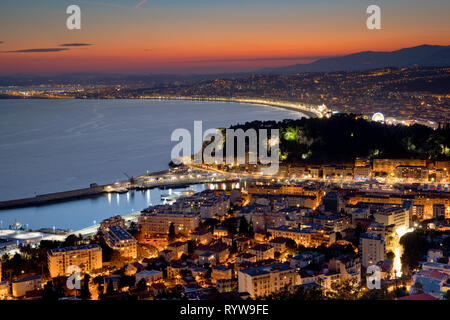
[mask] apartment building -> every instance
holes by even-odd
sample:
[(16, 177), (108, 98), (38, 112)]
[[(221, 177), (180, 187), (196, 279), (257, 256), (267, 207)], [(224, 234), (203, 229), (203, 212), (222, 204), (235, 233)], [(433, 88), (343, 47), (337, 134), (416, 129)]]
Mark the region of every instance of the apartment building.
[(357, 192), (348, 196), (347, 201), (349, 205), (366, 204), (384, 204), (397, 205), (401, 206), (404, 201), (412, 201), (414, 211), (414, 207), (420, 208), (421, 212), (417, 216), (419, 220), (430, 219), (433, 217), (433, 204), (443, 204), (446, 209), (446, 218), (450, 218), (450, 198), (446, 192), (418, 192), (413, 194), (401, 195), (396, 195), (392, 194), (386, 195), (361, 192)]
[(103, 236), (106, 242), (109, 247), (120, 252), (121, 257), (128, 259), (133, 259), (137, 258), (137, 243), (136, 239), (121, 226), (116, 225), (112, 226), (106, 228), (103, 232)]
[(387, 174), (391, 174), (395, 173), (395, 169), (400, 166), (409, 166), (426, 167), (426, 160), (416, 159), (374, 159), (373, 162), (373, 171), (376, 172), (382, 172)]
[(256, 256), (256, 261), (266, 260), (269, 259), (273, 259), (275, 251), (274, 247), (266, 244), (258, 244), (253, 247), (249, 249), (249, 253), (252, 254)]
[(409, 210), (404, 208), (398, 207), (390, 207), (388, 208), (382, 209), (374, 214), (374, 218), (376, 222), (384, 224), (385, 226), (394, 225), (395, 229), (402, 227), (409, 228), (410, 223)]
[(98, 245), (93, 244), (87, 245), (52, 249), (48, 253), (48, 267), (51, 278), (69, 275), (68, 268), (70, 266), (75, 266), (79, 267), (82, 273), (98, 270), (102, 269), (102, 248)]
[(277, 228), (269, 228), (268, 231), (271, 234), (272, 238), (281, 237), (288, 238), (294, 240), (298, 245), (302, 245), (306, 247), (316, 247), (322, 244), (329, 245), (336, 241), (336, 233), (332, 230), (319, 226), (300, 228), (288, 226), (281, 226)]
[(100, 225), (99, 230), (102, 231), (112, 226), (120, 226), (123, 228), (125, 228), (125, 220), (119, 215), (108, 218), (102, 221)]
[(403, 181), (408, 181), (410, 180), (416, 182), (417, 180), (422, 181), (428, 181), (428, 168), (423, 166), (399, 166), (395, 168), (395, 176), (399, 179)]
[(294, 268), (292, 268), (287, 264), (277, 263), (271, 265), (239, 270), (238, 275), (238, 291), (248, 293), (253, 298), (265, 296), (281, 290), (287, 286), (292, 286), (300, 284), (300, 279), (299, 275)]
[(366, 268), (372, 265), (376, 265), (379, 261), (384, 261), (385, 257), (385, 241), (383, 237), (379, 234), (373, 233), (363, 233), (360, 238), (360, 247), (362, 258), (362, 265)]
[(372, 170), (370, 166), (355, 166), (354, 169), (353, 178), (356, 180), (366, 180), (371, 178), (372, 176)]
[(171, 213), (144, 213), (139, 217), (138, 224), (140, 232), (141, 237), (146, 238), (150, 238), (157, 234), (168, 234), (170, 224), (173, 223), (175, 227), (175, 231), (178, 233), (186, 234), (186, 235), (194, 231), (199, 225), (200, 218), (198, 214), (192, 213)]
[(283, 214), (279, 212), (255, 212), (253, 215), (252, 219), (253, 223), (253, 228), (255, 232), (264, 232), (269, 228), (278, 227), (284, 224), (285, 222), (285, 218)]
[(16, 280), (12, 282), (12, 295), (16, 298), (25, 296), (28, 292), (42, 289), (42, 276), (40, 275), (33, 275), (35, 276), (31, 276)]

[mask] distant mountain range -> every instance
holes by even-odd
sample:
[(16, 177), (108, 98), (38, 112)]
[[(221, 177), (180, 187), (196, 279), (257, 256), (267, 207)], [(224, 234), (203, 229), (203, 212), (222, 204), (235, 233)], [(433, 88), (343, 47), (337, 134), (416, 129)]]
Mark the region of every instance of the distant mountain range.
[(431, 67), (450, 66), (450, 46), (427, 45), (415, 46), (417, 47), (406, 48), (390, 52), (384, 52), (366, 51), (338, 57), (324, 58), (308, 64), (298, 64), (289, 66), (274, 68), (268, 68), (260, 70), (260, 73), (269, 73), (286, 74), (310, 72), (356, 71), (374, 69), (388, 67), (410, 67), (416, 65), (423, 67)]
[(49, 76), (32, 74), (20, 74), (0, 76), (0, 86), (19, 85), (28, 86), (44, 84), (74, 84), (107, 85), (118, 84), (141, 85), (141, 86), (190, 80), (192, 81), (209, 80), (220, 78), (238, 78), (258, 74), (286, 74), (312, 72), (358, 71), (389, 67), (410, 67), (416, 65), (422, 67), (435, 67), (450, 66), (450, 46), (423, 45), (390, 52), (382, 52), (366, 51), (338, 57), (324, 58), (308, 64), (299, 64), (275, 68), (268, 68), (251, 72), (222, 73), (212, 74), (131, 74), (79, 73), (72, 73)]

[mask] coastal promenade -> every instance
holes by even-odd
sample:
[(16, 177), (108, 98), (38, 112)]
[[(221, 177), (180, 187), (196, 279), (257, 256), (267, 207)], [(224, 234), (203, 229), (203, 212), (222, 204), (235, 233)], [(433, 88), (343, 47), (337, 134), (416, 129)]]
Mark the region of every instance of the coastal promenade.
[(168, 100), (204, 101), (227, 102), (236, 103), (240, 103), (264, 106), (275, 107), (293, 111), (301, 112), (306, 116), (312, 118), (322, 118), (326, 116), (330, 111), (325, 105), (316, 106), (303, 104), (303, 103), (287, 101), (266, 99), (248, 98), (237, 98), (215, 97), (200, 97), (178, 96), (141, 96), (140, 99)]

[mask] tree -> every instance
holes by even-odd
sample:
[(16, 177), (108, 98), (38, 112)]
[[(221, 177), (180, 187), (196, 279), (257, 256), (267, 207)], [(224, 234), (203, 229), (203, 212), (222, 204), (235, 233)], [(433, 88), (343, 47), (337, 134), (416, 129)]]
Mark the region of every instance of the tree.
[(168, 243), (173, 242), (176, 238), (175, 226), (173, 222), (171, 222), (169, 226)]
[(246, 235), (248, 235), (249, 231), (249, 225), (246, 218), (243, 216), (242, 216), (239, 223), (239, 233)]
[(360, 238), (361, 234), (363, 233), (363, 229), (361, 223), (358, 222), (356, 227), (354, 231), (354, 238), (352, 242), (355, 246), (359, 246)]
[(80, 297), (83, 299), (89, 299), (91, 298), (91, 294), (89, 288), (90, 276), (89, 274), (85, 274), (82, 284), (80, 292)]
[(193, 254), (195, 250), (195, 245), (194, 241), (190, 240), (187, 242), (188, 248), (188, 252), (189, 254)]
[(66, 237), (66, 238), (62, 244), (63, 247), (75, 246), (79, 245), (82, 241), (82, 237), (80, 233), (78, 236), (74, 234), (70, 234), (70, 235)]
[(450, 300), (450, 290), (447, 290), (445, 294), (444, 293), (443, 297), (445, 300)]
[(324, 294), (323, 290), (318, 288), (310, 288), (308, 289), (302, 286), (301, 286), (294, 292), (292, 292), (286, 288), (280, 291), (271, 294), (262, 298), (265, 300), (272, 300), (276, 301), (285, 300), (295, 300), (310, 301), (325, 300), (328, 298)]
[(387, 287), (386, 285), (379, 289), (374, 289), (368, 290), (364, 293), (360, 299), (363, 300), (394, 300), (395, 296), (394, 292), (388, 292)]
[(386, 253), (386, 260), (393, 261), (395, 257), (395, 256), (394, 252), (390, 251)]
[(209, 218), (204, 220), (200, 223), (201, 227), (207, 228), (214, 227), (218, 225), (220, 221), (217, 219), (213, 218)]
[(417, 281), (418, 282), (415, 282), (413, 286), (414, 290), (415, 293), (420, 294), (418, 293), (423, 293), (424, 291), (423, 292), (423, 287), (422, 283)]
[(105, 262), (110, 262), (112, 258), (114, 250), (110, 247), (108, 246), (101, 233), (98, 233), (90, 242), (90, 244), (95, 244), (99, 245), (102, 249), (102, 260)]
[(119, 288), (129, 287), (133, 287), (134, 286), (136, 281), (136, 277), (134, 275), (130, 276), (124, 275), (120, 277), (118, 287), (119, 285)]
[(42, 300), (47, 301), (56, 301), (58, 298), (55, 293), (54, 288), (53, 290), (53, 285), (52, 281), (48, 281), (44, 286), (42, 293)]
[(416, 231), (405, 234), (400, 240), (400, 244), (403, 246), (404, 250), (403, 254), (401, 258), (403, 271), (408, 274), (413, 270), (418, 267), (419, 263), (424, 255), (425, 255), (428, 248), (428, 244), (423, 234), (417, 231)]
[(328, 290), (328, 295), (332, 298), (338, 300), (357, 300), (360, 292), (360, 288), (356, 280), (352, 279), (350, 280), (346, 280), (339, 283), (340, 282), (333, 283), (331, 287), (333, 289), (329, 291)]
[(238, 248), (236, 242), (237, 241), (232, 241), (232, 245), (231, 247), (230, 254), (234, 254), (238, 252)]
[(129, 229), (128, 227), (128, 232), (135, 237), (138, 233), (138, 224), (134, 221), (133, 220), (130, 224)]
[(298, 249), (297, 243), (292, 239), (287, 238), (286, 245), (287, 249), (292, 253), (295, 254), (299, 252)]
[(145, 279), (143, 277), (137, 284), (137, 288), (136, 286), (137, 291), (142, 292), (142, 291), (146, 291), (147, 289), (147, 283)]
[(112, 280), (113, 279), (109, 279), (107, 286), (106, 293), (107, 296), (110, 296), (115, 294), (114, 286)]
[(222, 222), (221, 226), (227, 228), (228, 232), (231, 234), (236, 234), (237, 232), (237, 222), (236, 218), (227, 218)]

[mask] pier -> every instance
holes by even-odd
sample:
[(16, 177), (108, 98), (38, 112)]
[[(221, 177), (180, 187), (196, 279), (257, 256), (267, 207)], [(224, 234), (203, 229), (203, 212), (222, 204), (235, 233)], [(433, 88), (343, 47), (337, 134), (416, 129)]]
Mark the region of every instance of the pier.
[(0, 210), (44, 205), (54, 203), (87, 198), (98, 197), (104, 194), (111, 193), (125, 193), (131, 190), (145, 190), (155, 188), (169, 189), (170, 188), (184, 188), (190, 185), (208, 183), (222, 183), (237, 182), (236, 178), (232, 177), (228, 174), (214, 172), (212, 173), (204, 170), (196, 172), (189, 172), (184, 169), (170, 169), (139, 176), (131, 180), (119, 181), (113, 184), (103, 185), (91, 184), (90, 188), (84, 188), (61, 192), (38, 195), (34, 197), (4, 201), (0, 201)]
[(24, 207), (31, 206), (41, 205), (50, 203), (55, 202), (65, 201), (84, 198), (89, 197), (95, 197), (100, 195), (106, 192), (105, 189), (106, 186), (91, 186), (90, 188), (76, 189), (76, 190), (38, 195), (36, 197), (26, 198), (14, 200), (4, 201), (0, 202), (0, 209), (7, 209)]

